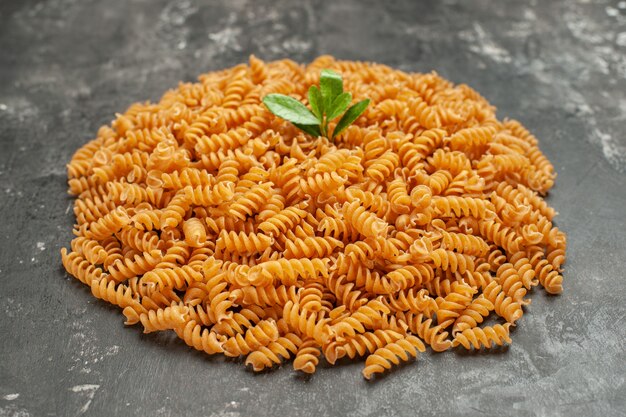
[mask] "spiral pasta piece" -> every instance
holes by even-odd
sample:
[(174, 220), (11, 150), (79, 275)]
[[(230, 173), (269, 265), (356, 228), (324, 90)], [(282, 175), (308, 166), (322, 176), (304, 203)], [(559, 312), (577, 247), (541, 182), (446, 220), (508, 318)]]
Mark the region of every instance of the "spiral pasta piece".
[(202, 274), (186, 264), (181, 267), (168, 267), (156, 268), (145, 273), (141, 279), (142, 282), (155, 284), (159, 288), (164, 288), (168, 287), (178, 289), (183, 289), (188, 285), (195, 281), (202, 281), (203, 279)]
[(416, 334), (436, 352), (441, 352), (449, 349), (452, 342), (448, 338), (448, 332), (444, 331), (440, 325), (432, 326), (433, 319), (427, 318), (422, 313), (415, 315), (410, 313), (408, 314), (397, 314), (399, 318), (405, 322), (412, 333)]
[(383, 314), (390, 314), (389, 308), (381, 302), (377, 300), (373, 300), (360, 307), (353, 313), (328, 328), (328, 332), (330, 336), (339, 340), (348, 337), (353, 337), (358, 333), (363, 333), (367, 329), (373, 329), (383, 323)]
[(466, 255), (482, 257), (489, 253), (489, 245), (481, 238), (477, 236), (460, 233), (452, 233), (444, 231), (438, 231), (442, 237), (442, 245), (444, 249), (451, 250), (455, 250)]
[(368, 354), (373, 354), (377, 349), (399, 340), (404, 337), (402, 333), (391, 329), (377, 329), (377, 330), (356, 335), (352, 338), (348, 339), (342, 344), (334, 343), (332, 347), (326, 350), (326, 358), (333, 365), (337, 359), (347, 356), (352, 359), (359, 356), (364, 356)]
[(321, 258), (326, 257), (332, 253), (337, 248), (342, 248), (344, 244), (340, 241), (330, 237), (319, 237), (307, 236), (309, 237), (290, 240), (286, 240), (284, 254), (285, 258)]
[(304, 341), (297, 351), (293, 364), (294, 370), (298, 370), (308, 374), (314, 373), (319, 362), (319, 357), (321, 353), (314, 339), (309, 339)]
[(125, 207), (120, 206), (115, 209), (96, 221), (89, 223), (82, 233), (87, 238), (97, 240), (102, 240), (120, 230), (130, 222), (130, 218)]
[(418, 353), (425, 351), (425, 346), (416, 336), (408, 336), (395, 342), (386, 345), (378, 349), (371, 355), (367, 357), (365, 367), (362, 372), (365, 379), (370, 379), (374, 374), (381, 373), (389, 369), (394, 365), (398, 365), (402, 361), (408, 361), (410, 357), (417, 357)]
[(293, 206), (282, 210), (275, 215), (261, 223), (257, 228), (267, 234), (272, 234), (276, 236), (293, 228), (307, 215), (308, 212), (299, 207)]
[(366, 237), (377, 237), (379, 236), (386, 237), (388, 224), (383, 220), (376, 216), (376, 214), (369, 212), (357, 201), (353, 201), (352, 203), (345, 203), (343, 207), (343, 214), (348, 222)]
[(185, 322), (188, 308), (183, 306), (173, 305), (164, 309), (152, 310), (142, 314), (139, 316), (139, 320), (144, 327), (144, 333), (148, 333), (160, 330), (174, 329), (182, 326)]
[(318, 344), (322, 344), (327, 339), (328, 335), (327, 327), (329, 319), (325, 318), (323, 312), (317, 313), (310, 313), (300, 308), (300, 305), (289, 300), (285, 305), (283, 311), (283, 317), (289, 328), (293, 330), (304, 338), (307, 339), (314, 339)]
[(110, 276), (118, 282), (120, 282), (132, 277), (141, 275), (155, 268), (162, 258), (162, 254), (160, 250), (154, 250), (149, 252), (145, 252), (141, 255), (137, 254), (131, 258), (119, 259), (112, 264), (108, 269)]
[(232, 200), (234, 196), (234, 184), (229, 182), (221, 182), (213, 186), (196, 186), (198, 187), (187, 186), (182, 189), (184, 196), (184, 201), (195, 205), (204, 206), (212, 206)]
[(100, 245), (98, 241), (80, 236), (72, 240), (71, 245), (72, 251), (83, 254), (85, 258), (89, 263), (94, 265), (101, 264), (105, 261), (108, 255), (107, 251)]
[(452, 334), (455, 338), (459, 332), (469, 329), (477, 327), (489, 314), (495, 308), (492, 302), (483, 297), (479, 297), (474, 300), (462, 311), (460, 313), (454, 322), (452, 329)]
[(496, 314), (502, 317), (510, 323), (513, 323), (519, 319), (524, 314), (520, 304), (514, 301), (513, 297), (508, 296), (503, 292), (502, 287), (497, 281), (494, 281), (483, 289), (483, 295), (494, 305)]
[(274, 240), (272, 237), (263, 234), (228, 231), (222, 229), (216, 242), (216, 250), (223, 250), (240, 254), (245, 254), (260, 253), (266, 250), (273, 244)]
[(452, 347), (462, 346), (466, 349), (480, 349), (481, 347), (490, 348), (494, 345), (501, 346), (505, 343), (511, 343), (509, 332), (510, 322), (503, 325), (498, 324), (493, 326), (489, 326), (482, 328), (478, 327), (467, 329), (456, 335), (452, 343)]
[(107, 279), (106, 277), (101, 277), (98, 279), (91, 280), (91, 290), (93, 295), (97, 298), (101, 299), (119, 307), (124, 308), (131, 305), (136, 302), (136, 297), (133, 295), (132, 288), (126, 286), (122, 284), (117, 285), (115, 281)]
[(285, 285), (294, 285), (298, 278), (315, 278), (319, 276), (325, 276), (328, 270), (327, 259), (314, 258), (314, 259), (283, 259), (269, 261), (256, 265), (250, 269), (248, 277), (250, 284), (257, 286), (265, 286), (277, 281), (281, 282)]
[(445, 328), (451, 325), (472, 302), (472, 298), (476, 291), (474, 288), (464, 283), (454, 282), (451, 287), (451, 291), (438, 305), (436, 314), (438, 324), (441, 328)]
[(283, 337), (280, 337), (266, 346), (263, 346), (249, 354), (246, 359), (246, 365), (252, 365), (254, 371), (261, 371), (274, 365), (279, 364), (284, 360), (299, 352), (299, 348), (302, 344), (302, 341), (296, 334), (290, 333)]
[(246, 355), (252, 351), (268, 345), (268, 344), (277, 340), (279, 336), (278, 329), (274, 320), (263, 320), (247, 330), (244, 336), (238, 334), (226, 340), (222, 346), (225, 355), (230, 356), (235, 356)]
[(245, 220), (246, 216), (250, 216), (259, 212), (264, 203), (271, 198), (271, 191), (273, 184), (270, 182), (253, 187), (239, 198), (235, 199), (229, 208), (230, 215), (241, 220)]
[(205, 328), (203, 329), (201, 325), (197, 324), (195, 320), (189, 320), (183, 327), (178, 326), (174, 329), (179, 337), (184, 340), (186, 344), (197, 350), (202, 351), (210, 355), (223, 352), (222, 346), (226, 338), (225, 337), (221, 337)]
[(485, 218), (489, 217), (488, 212), (493, 210), (493, 205), (488, 201), (482, 199), (469, 197), (448, 196), (442, 197), (438, 196), (434, 196), (431, 201), (431, 203), (437, 215), (446, 216), (472, 216), (478, 218)]
[(433, 251), (430, 255), (433, 263), (436, 267), (440, 267), (444, 270), (449, 270), (452, 272), (459, 272), (462, 274), (468, 271), (473, 271), (475, 267), (473, 258), (467, 255), (450, 251), (443, 249), (438, 249)]

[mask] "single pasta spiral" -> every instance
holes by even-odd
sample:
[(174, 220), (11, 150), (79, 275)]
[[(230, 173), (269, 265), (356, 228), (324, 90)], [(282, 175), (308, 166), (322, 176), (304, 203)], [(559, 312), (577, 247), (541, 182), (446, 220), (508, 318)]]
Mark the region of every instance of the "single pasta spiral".
[(452, 343), (453, 346), (458, 346), (460, 345), (467, 349), (475, 348), (476, 349), (480, 349), (481, 347), (490, 348), (493, 344), (501, 346), (505, 343), (511, 343), (509, 332), (510, 322), (503, 325), (498, 324), (493, 326), (489, 326), (482, 328), (476, 327), (467, 329), (456, 335)]
[(394, 365), (398, 365), (401, 361), (408, 361), (410, 357), (416, 357), (419, 352), (425, 352), (425, 347), (422, 341), (418, 338), (414, 336), (407, 336), (407, 337), (386, 345), (378, 349), (371, 355), (367, 357), (365, 367), (362, 372), (365, 379), (370, 379), (374, 374), (381, 373), (390, 368)]

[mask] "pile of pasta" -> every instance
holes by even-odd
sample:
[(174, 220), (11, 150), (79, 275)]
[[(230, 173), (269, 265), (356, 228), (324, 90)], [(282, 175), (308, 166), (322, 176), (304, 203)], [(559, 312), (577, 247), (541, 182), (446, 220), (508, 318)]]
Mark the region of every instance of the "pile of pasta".
[[(467, 85), (454, 85), (436, 74), (406, 73), (373, 63), (342, 61), (323, 55), (307, 66), (288, 60), (266, 62), (252, 56), (247, 64), (201, 75), (198, 83), (182, 83), (156, 103), (135, 103), (75, 154), (68, 166), (70, 193), (76, 196), (74, 211), (77, 221), (70, 250), (62, 249), (62, 262), (69, 273), (90, 287), (94, 296), (122, 308), (128, 325), (141, 324), (146, 332), (171, 329), (189, 346), (208, 353), (244, 358), (256, 372), (293, 360), (294, 369), (312, 374), (322, 359), (329, 364), (356, 357), (365, 359), (365, 379), (417, 356), (428, 344), (436, 353), (452, 348), (485, 349), (511, 342), (509, 332), (527, 308), (533, 287), (540, 285), (550, 294), (561, 293), (566, 237), (552, 222), (556, 212), (541, 198), (554, 185), (554, 168), (538, 148), (538, 141), (516, 120), (497, 121), (494, 107)], [(308, 87), (319, 83), (320, 71), (326, 67), (339, 72), (355, 102), (367, 98), (372, 102), (360, 118), (334, 140), (309, 136), (268, 111), (260, 100), (270, 92), (291, 95), (306, 104)]]

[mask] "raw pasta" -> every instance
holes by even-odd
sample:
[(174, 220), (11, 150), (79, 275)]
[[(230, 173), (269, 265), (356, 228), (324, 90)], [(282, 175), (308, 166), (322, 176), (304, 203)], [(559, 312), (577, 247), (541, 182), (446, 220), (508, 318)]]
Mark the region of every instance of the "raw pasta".
[[(70, 250), (62, 249), (62, 262), (68, 272), (90, 287), (94, 296), (121, 307), (128, 325), (142, 323), (145, 332), (173, 330), (187, 345), (210, 354), (247, 357), (245, 363), (258, 372), (292, 359), (295, 370), (314, 373), (321, 359), (333, 365), (342, 357), (365, 358), (364, 376), (368, 379), (424, 351), (424, 343), (437, 352), (453, 348), (488, 348), (510, 342), (509, 329), (522, 315), (538, 283), (550, 294), (561, 293), (567, 236), (552, 224), (555, 213), (542, 198), (555, 182), (554, 168), (538, 148), (538, 141), (516, 120), (497, 121), (494, 107), (467, 85), (454, 85), (435, 74), (406, 73), (373, 63), (342, 61), (324, 55), (305, 67), (289, 60), (266, 63), (252, 56), (248, 64), (201, 75), (198, 83), (183, 83), (165, 94), (159, 103), (135, 103), (75, 154), (68, 166), (69, 192), (76, 196), (74, 238)], [(323, 67), (340, 72), (355, 101), (367, 98), (372, 102), (360, 118), (334, 140), (309, 136), (269, 112), (260, 102), (269, 93), (287, 94), (306, 103), (308, 86), (318, 83)], [(480, 327), (490, 315), (501, 324)]]

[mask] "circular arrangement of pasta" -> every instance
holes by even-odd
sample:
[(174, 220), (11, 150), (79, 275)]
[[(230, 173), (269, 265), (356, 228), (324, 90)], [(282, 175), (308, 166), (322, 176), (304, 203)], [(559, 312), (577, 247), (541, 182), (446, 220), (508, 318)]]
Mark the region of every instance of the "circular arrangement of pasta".
[[(294, 369), (312, 374), (322, 360), (331, 365), (343, 358), (363, 358), (365, 379), (417, 356), (428, 345), (435, 353), (451, 349), (486, 349), (512, 342), (508, 334), (528, 306), (533, 287), (540, 285), (550, 294), (561, 293), (567, 236), (552, 223), (555, 212), (542, 198), (555, 182), (554, 168), (539, 149), (537, 139), (515, 120), (497, 121), (494, 107), (467, 85), (455, 85), (435, 74), (406, 73), (373, 63), (340, 61), (324, 55), (307, 66), (287, 60), (266, 63), (252, 56), (247, 64), (201, 75), (198, 83), (184, 83), (165, 93), (159, 103), (135, 103), (75, 154), (67, 167), (70, 193), (76, 196), (74, 211), (77, 220), (70, 250), (62, 249), (62, 262), (68, 272), (90, 287), (94, 296), (120, 307), (128, 325), (141, 324), (146, 332), (173, 330), (187, 345), (210, 354), (240, 357), (256, 372), (292, 361)], [(281, 93), (307, 103), (306, 88), (319, 82), (320, 70), (326, 67), (340, 73), (355, 101), (367, 98), (372, 102), (356, 122), (332, 140), (307, 134), (269, 112), (261, 101), (266, 94)]]

